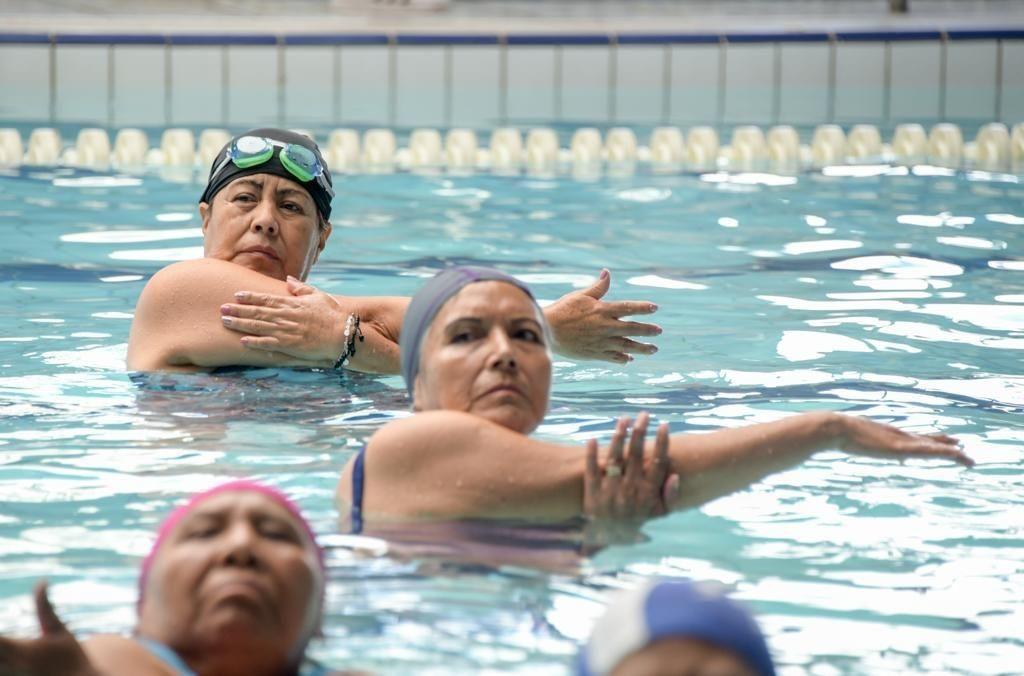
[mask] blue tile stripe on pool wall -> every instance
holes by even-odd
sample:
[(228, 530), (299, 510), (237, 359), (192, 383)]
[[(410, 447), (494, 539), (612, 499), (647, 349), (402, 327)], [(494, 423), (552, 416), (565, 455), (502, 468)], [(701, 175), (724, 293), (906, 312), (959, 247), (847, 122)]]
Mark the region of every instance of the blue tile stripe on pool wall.
[(271, 45), (280, 43), (294, 45), (367, 45), (391, 43), (417, 45), (494, 45), (498, 44), (541, 45), (674, 44), (695, 44), (715, 42), (758, 43), (822, 42), (834, 39), (846, 41), (889, 42), (931, 40), (1024, 40), (1024, 29), (997, 29), (993, 28), (905, 31), (841, 31), (833, 33), (814, 32), (658, 33), (466, 33), (462, 34), (370, 33), (279, 34), (273, 33), (148, 33), (140, 34), (40, 33), (0, 32), (0, 43), (11, 44), (112, 44), (251, 45)]
[[(429, 90), (444, 90), (443, 105), (425, 125), (485, 127), (519, 122), (538, 92), (534, 74), (553, 73), (539, 99), (554, 104), (550, 111), (538, 110), (536, 119), (564, 120), (599, 124), (662, 123), (733, 123), (750, 112), (752, 123), (788, 123), (794, 109), (820, 110), (817, 122), (850, 121), (859, 116), (886, 122), (904, 121), (905, 105), (892, 115), (893, 82), (907, 82), (904, 64), (892, 56), (898, 47), (929, 69), (938, 62), (937, 77), (926, 78), (936, 92), (934, 109), (922, 108), (921, 121), (945, 119), (951, 101), (959, 112), (978, 99), (977, 118), (1016, 122), (1024, 117), (1024, 79), (1012, 65), (1024, 57), (1024, 28), (952, 29), (940, 30), (803, 32), (525, 33), (418, 33), (414, 32), (290, 33), (30, 33), (0, 32), (0, 58), (28, 50), (47, 64), (35, 67), (36, 79), (48, 81), (49, 105), (39, 104), (40, 92), (7, 106), (0, 104), (0, 118), (120, 126), (129, 123), (155, 126), (179, 124), (174, 111), (190, 110), (203, 88), (252, 87), (235, 79), (241, 63), (276, 64), (277, 123), (293, 125), (374, 125), (394, 123), (396, 103)], [(89, 47), (106, 47), (107, 68), (93, 68), (86, 84), (109, 93), (107, 120), (58, 120), (58, 111), (91, 110), (74, 99), (87, 89), (71, 54), (90, 56)], [(161, 116), (150, 111), (138, 119), (116, 105), (118, 94), (137, 97), (141, 70), (127, 54), (131, 48), (149, 49), (153, 96), (165, 99)], [(986, 66), (971, 56), (978, 78), (963, 75), (965, 66), (949, 75), (954, 43), (993, 54)], [(303, 107), (281, 105), (294, 89), (306, 96), (329, 96), (334, 102), (331, 113), (304, 116)], [(876, 74), (851, 76), (849, 60), (870, 57), (883, 64)], [(885, 104), (875, 112), (858, 93), (858, 88), (873, 87)], [(8, 66), (0, 75), (30, 91), (29, 77)], [(211, 124), (231, 125), (226, 106), (211, 106)], [(419, 93), (397, 86), (398, 78), (414, 71)], [(404, 58), (404, 48), (423, 50), (426, 60)], [(316, 53), (325, 67), (300, 66)], [(593, 119), (579, 118), (588, 105), (595, 110)], [(690, 64), (693, 56), (703, 61), (699, 73)], [(757, 104), (766, 96), (773, 100), (771, 107)]]

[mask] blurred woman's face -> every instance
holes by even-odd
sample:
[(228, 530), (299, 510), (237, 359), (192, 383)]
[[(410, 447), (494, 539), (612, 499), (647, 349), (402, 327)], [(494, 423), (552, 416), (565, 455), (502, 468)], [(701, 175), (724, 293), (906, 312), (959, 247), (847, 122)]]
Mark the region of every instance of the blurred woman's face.
[(456, 410), (472, 413), (515, 431), (530, 433), (543, 419), (547, 410), (551, 377), (551, 359), (541, 313), (527, 294), (514, 285), (499, 281), (470, 283), (445, 303), (435, 317), (421, 345), (420, 370), (414, 383), (414, 406), (416, 410)]
[(756, 674), (738, 655), (710, 643), (690, 638), (674, 637), (655, 641), (629, 655), (619, 662), (611, 672), (611, 676), (755, 676)]
[(260, 492), (239, 490), (221, 493), (201, 502), (175, 526), (158, 551), (147, 579), (138, 630), (139, 635), (166, 644), (183, 656), (200, 654), (204, 651), (230, 651), (255, 664), (278, 665), (283, 669), (297, 662), (319, 624), (324, 583), (315, 543), (285, 508)]

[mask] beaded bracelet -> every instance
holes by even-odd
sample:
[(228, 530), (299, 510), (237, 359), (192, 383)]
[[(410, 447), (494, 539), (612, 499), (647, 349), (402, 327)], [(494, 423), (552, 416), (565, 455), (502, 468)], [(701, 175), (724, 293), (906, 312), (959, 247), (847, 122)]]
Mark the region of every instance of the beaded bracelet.
[(356, 353), (356, 338), (362, 343), (365, 339), (360, 328), (360, 318), (357, 314), (351, 313), (347, 318), (344, 331), (345, 349), (335, 362), (333, 368), (338, 369), (346, 365)]

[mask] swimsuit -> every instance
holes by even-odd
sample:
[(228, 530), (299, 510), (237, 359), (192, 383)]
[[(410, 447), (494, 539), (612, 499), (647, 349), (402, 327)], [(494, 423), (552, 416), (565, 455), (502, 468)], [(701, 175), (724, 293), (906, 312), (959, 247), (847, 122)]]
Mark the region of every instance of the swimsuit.
[(176, 676), (197, 676), (171, 648), (158, 642), (143, 638), (137, 637), (135, 640), (143, 647), (145, 648), (159, 660), (169, 667)]
[[(161, 662), (170, 668), (175, 676), (199, 676), (189, 668), (176, 652), (167, 646), (155, 641), (136, 636), (135, 640)], [(331, 671), (319, 665), (308, 663), (300, 667), (299, 676), (330, 676)]]
[[(501, 557), (493, 552), (530, 551), (543, 557), (545, 552), (555, 554), (571, 553), (574, 557), (590, 551), (581, 540), (585, 520), (578, 518), (559, 523), (549, 524), (511, 519), (491, 519), (479, 518), (435, 521), (417, 521), (374, 524), (374, 536), (386, 539), (392, 545), (406, 548), (411, 547), (422, 554), (470, 560), (486, 558), (498, 561)], [(364, 527), (365, 458), (367, 447), (365, 443), (353, 460), (350, 517), (350, 534), (362, 534)]]
[(364, 468), (366, 447), (365, 443), (357, 454), (354, 461), (352, 475), (352, 496), (350, 514), (351, 534), (358, 534), (362, 532), (363, 524), (362, 508), (364, 488)]

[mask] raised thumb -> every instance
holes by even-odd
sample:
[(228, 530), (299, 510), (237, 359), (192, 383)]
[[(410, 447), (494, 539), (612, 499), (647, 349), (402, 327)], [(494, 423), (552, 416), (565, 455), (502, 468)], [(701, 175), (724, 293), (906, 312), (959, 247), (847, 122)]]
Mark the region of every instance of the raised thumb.
[(34, 596), (38, 620), (43, 636), (66, 633), (67, 629), (56, 613), (48, 598), (48, 581), (42, 580), (36, 584), (34, 591)]
[(610, 287), (610, 272), (605, 268), (603, 268), (597, 281), (584, 291), (582, 293), (591, 297), (597, 300), (601, 299), (608, 291)]

